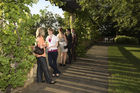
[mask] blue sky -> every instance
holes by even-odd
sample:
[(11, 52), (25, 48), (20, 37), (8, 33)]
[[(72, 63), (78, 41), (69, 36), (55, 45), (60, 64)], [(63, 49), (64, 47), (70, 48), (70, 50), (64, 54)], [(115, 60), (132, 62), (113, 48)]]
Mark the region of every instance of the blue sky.
[(59, 14), (61, 17), (65, 17), (63, 15), (64, 11), (60, 8), (58, 6), (52, 5), (51, 4), (49, 1), (41, 0), (39, 0), (37, 4), (33, 4), (33, 6), (31, 7), (29, 6), (30, 9), (32, 14), (39, 14), (40, 9), (45, 9), (46, 7), (47, 6), (48, 6), (47, 10), (50, 11), (55, 14)]

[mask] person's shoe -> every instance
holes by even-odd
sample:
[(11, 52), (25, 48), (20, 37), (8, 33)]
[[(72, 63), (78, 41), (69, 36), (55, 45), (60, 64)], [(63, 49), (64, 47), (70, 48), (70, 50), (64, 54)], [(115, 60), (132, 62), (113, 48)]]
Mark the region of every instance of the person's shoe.
[(59, 65), (62, 66), (61, 62)]
[(45, 80), (40, 81), (43, 83), (45, 83)]
[(52, 77), (55, 77), (55, 74), (52, 74)]
[(61, 75), (58, 73), (54, 76), (59, 77)]
[(53, 81), (53, 80), (48, 84), (55, 84), (56, 82), (57, 81)]
[(63, 64), (63, 66), (66, 66), (66, 64)]

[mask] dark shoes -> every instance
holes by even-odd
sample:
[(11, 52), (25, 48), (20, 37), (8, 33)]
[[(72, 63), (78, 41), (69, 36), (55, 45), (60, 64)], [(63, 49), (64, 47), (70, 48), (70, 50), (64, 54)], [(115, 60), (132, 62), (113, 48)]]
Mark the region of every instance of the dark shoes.
[(58, 73), (57, 72), (56, 77), (59, 77), (61, 75)]
[(62, 66), (66, 66), (66, 64), (61, 64), (61, 63), (58, 65)]
[(45, 83), (45, 80), (40, 81), (43, 83)]
[(55, 84), (56, 82), (57, 81), (53, 81), (53, 80), (48, 84)]
[(61, 62), (59, 65), (62, 66)]
[[(43, 80), (40, 82), (37, 81), (37, 83), (47, 83), (49, 82), (47, 82), (44, 80)], [(52, 80), (51, 82), (48, 83), (50, 84), (55, 84), (57, 82)]]
[(66, 66), (66, 64), (61, 65), (64, 66)]
[(55, 74), (52, 74), (52, 77), (55, 77)]
[(52, 77), (59, 77), (61, 75), (58, 73), (56, 74), (52, 74)]

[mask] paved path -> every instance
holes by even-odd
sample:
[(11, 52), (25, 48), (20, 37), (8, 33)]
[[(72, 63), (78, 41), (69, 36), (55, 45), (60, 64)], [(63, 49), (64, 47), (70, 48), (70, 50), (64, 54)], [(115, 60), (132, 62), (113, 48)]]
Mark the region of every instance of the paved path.
[(58, 82), (54, 85), (52, 84), (40, 83), (34, 83), (32, 84), (22, 91), (19, 92), (22, 93), (107, 93), (108, 87), (108, 76), (109, 76), (108, 72), (108, 68), (107, 55), (108, 55), (107, 50), (107, 46), (97, 45), (95, 45), (89, 49), (86, 55), (86, 57), (80, 58), (78, 58), (78, 60), (72, 64), (65, 67), (58, 67), (61, 69), (62, 73), (60, 77), (58, 78), (53, 78)]

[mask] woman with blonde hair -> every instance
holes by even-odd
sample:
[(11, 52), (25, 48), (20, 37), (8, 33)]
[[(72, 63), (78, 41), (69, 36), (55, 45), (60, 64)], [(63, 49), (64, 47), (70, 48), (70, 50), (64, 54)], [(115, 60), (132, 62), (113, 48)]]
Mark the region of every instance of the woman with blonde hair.
[(41, 27), (39, 27), (36, 32), (36, 46), (37, 46), (42, 49), (44, 49), (44, 53), (42, 54), (35, 54), (35, 55), (37, 59), (37, 82), (42, 82), (43, 80), (42, 79), (42, 75), (44, 72), (45, 80), (46, 82), (50, 84), (54, 84), (56, 82), (51, 79), (47, 64), (46, 60), (46, 56), (45, 49), (46, 45), (44, 39), (45, 33), (43, 28)]
[(65, 65), (66, 63), (67, 52), (69, 50), (66, 48), (67, 44), (67, 40), (62, 28), (59, 28), (58, 31), (59, 32), (57, 36), (59, 39), (59, 44), (61, 55), (61, 60), (60, 58), (61, 61), (60, 66), (67, 66)]
[(59, 77), (60, 73), (59, 69), (58, 71), (57, 63), (58, 51), (58, 47), (57, 49), (58, 45), (58, 39), (53, 33), (53, 29), (52, 28), (48, 28), (48, 35), (46, 39), (47, 44), (48, 42), (48, 48), (47, 46), (48, 52), (48, 59), (50, 67), (53, 69), (53, 75), (52, 73), (53, 78), (54, 76)]

